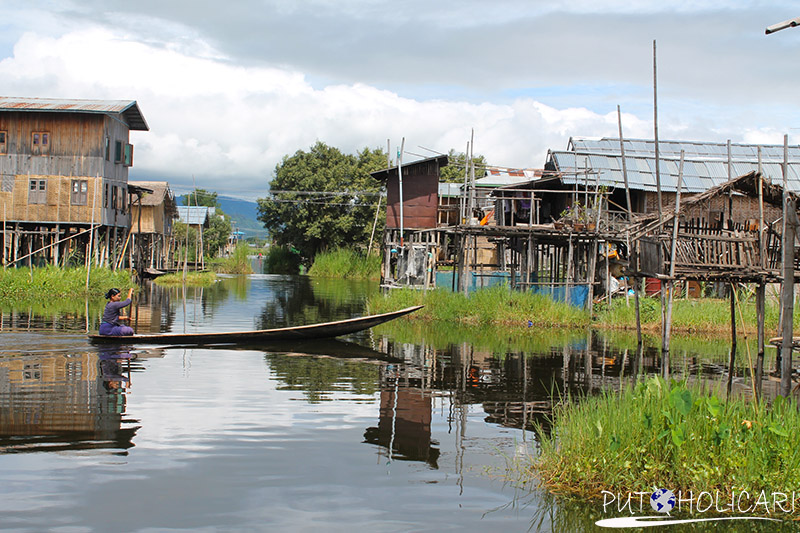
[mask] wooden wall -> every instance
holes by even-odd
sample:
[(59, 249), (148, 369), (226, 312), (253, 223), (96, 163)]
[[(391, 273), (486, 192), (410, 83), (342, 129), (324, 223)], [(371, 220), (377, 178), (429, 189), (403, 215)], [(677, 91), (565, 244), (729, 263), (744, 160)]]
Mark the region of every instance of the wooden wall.
[[(123, 147), (129, 143), (129, 128), (122, 122), (105, 115), (52, 112), (0, 112), (0, 131), (6, 131), (5, 153), (0, 154), (0, 205), (4, 222), (31, 222), (58, 223), (62, 222), (91, 223), (127, 228), (129, 219), (127, 203), (128, 166), (115, 159), (117, 141)], [(74, 205), (72, 193), (72, 180), (86, 181), (86, 205)], [(32, 140), (34, 132), (46, 132), (48, 136), (48, 148), (34, 147)], [(31, 180), (45, 183), (45, 188), (38, 196), (30, 192)], [(112, 201), (115, 186), (118, 200), (115, 205)]]

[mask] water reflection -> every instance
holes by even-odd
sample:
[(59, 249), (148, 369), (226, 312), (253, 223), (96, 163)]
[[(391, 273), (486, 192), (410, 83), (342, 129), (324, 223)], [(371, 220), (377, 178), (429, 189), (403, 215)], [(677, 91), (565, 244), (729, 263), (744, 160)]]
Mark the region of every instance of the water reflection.
[(440, 453), (438, 443), (431, 439), (432, 402), (430, 392), (410, 383), (408, 372), (404, 372), (402, 367), (394, 365), (385, 365), (381, 370), (379, 417), (378, 427), (368, 427), (364, 434), (364, 442), (385, 448), (388, 460), (399, 459), (425, 462), (433, 468), (439, 468), (437, 463)]
[(0, 358), (0, 453), (11, 453), (109, 448), (122, 453), (133, 446), (133, 438), (138, 428), (137, 421), (125, 418), (126, 390), (131, 382), (131, 373), (138, 369), (129, 350), (114, 351), (69, 353), (5, 354)]

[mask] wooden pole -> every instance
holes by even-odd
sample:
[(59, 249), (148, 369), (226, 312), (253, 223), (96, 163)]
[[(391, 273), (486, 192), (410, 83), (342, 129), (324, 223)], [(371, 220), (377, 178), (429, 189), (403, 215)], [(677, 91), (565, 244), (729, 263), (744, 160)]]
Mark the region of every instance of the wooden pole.
[(404, 247), (404, 200), (403, 189), (402, 166), (404, 147), (404, 136), (401, 141), (401, 146), (398, 152), (398, 176), (400, 223), (400, 247)]
[(681, 149), (677, 189), (676, 195), (670, 258), (670, 262), (669, 279), (667, 283), (668, 300), (665, 317), (663, 324), (662, 353), (662, 373), (665, 380), (669, 375), (669, 371), (671, 324), (672, 312), (674, 296), (674, 281), (677, 243), (680, 220), (680, 203), (684, 161), (684, 150)]
[(93, 252), (94, 224), (96, 200), (97, 196), (97, 175), (93, 184), (93, 197), (91, 218), (89, 246), (87, 253), (87, 266), (86, 289), (87, 293), (89, 289), (92, 254)]
[(781, 297), (782, 309), (781, 373), (781, 380), (779, 389), (781, 396), (788, 397), (791, 391), (791, 382), (793, 335), (794, 285), (794, 246), (797, 220), (795, 202), (790, 197), (788, 191), (788, 135), (784, 135), (784, 161), (782, 166), (783, 174), (783, 202), (784, 232), (782, 245), (783, 257), (783, 284)]
[(623, 135), (620, 105), (617, 106), (618, 116), (618, 123), (620, 142), (620, 150), (622, 162), (623, 179), (625, 187), (627, 204), (627, 213), (628, 221), (630, 222), (632, 214), (632, 207), (630, 190), (627, 173), (627, 169), (625, 157), (625, 151), (623, 139)]
[(369, 244), (368, 249), (367, 257), (371, 256), (371, 250), (374, 237), (379, 216), (381, 203), (382, 203), (382, 198), (383, 197), (379, 196), (379, 200), (376, 208), (375, 217), (372, 230)]
[(656, 43), (656, 39), (653, 42), (653, 86), (654, 108), (654, 143), (656, 174), (656, 180), (657, 196), (659, 220), (661, 220), (663, 215), (661, 182), (660, 173), (659, 150), (658, 125), (657, 86), (657, 66)]
[(765, 349), (765, 294), (766, 286), (764, 282), (760, 282), (757, 287), (756, 292), (757, 328), (757, 345), (758, 349), (756, 362), (755, 377), (755, 388), (754, 393), (758, 402), (761, 398), (761, 395)]
[(727, 392), (729, 398), (732, 390), (732, 384), (735, 367), (734, 369), (737, 345), (735, 302), (735, 292), (737, 288), (735, 283), (731, 283), (730, 286), (731, 291), (730, 300), (731, 322), (731, 345), (728, 369)]

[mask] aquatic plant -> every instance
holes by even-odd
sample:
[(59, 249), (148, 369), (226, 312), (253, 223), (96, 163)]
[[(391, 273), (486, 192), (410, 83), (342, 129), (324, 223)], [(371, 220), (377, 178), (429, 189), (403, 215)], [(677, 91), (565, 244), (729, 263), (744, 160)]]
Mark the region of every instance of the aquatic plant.
[(55, 305), (66, 299), (78, 299), (82, 302), (87, 297), (91, 300), (101, 300), (108, 289), (112, 287), (123, 289), (134, 286), (130, 273), (126, 270), (113, 271), (107, 268), (91, 268), (88, 291), (86, 285), (87, 271), (85, 267), (65, 268), (49, 266), (30, 268), (8, 268), (0, 270), (0, 306), (5, 308), (24, 307), (34, 304), (38, 307), (47, 306), (49, 302)]
[(539, 477), (543, 485), (554, 492), (576, 495), (587, 498), (599, 498), (603, 490), (618, 493), (652, 491), (654, 487), (667, 487), (674, 492), (694, 493), (719, 491), (726, 494), (747, 492), (754, 498), (762, 491), (791, 493), (800, 489), (800, 414), (795, 401), (778, 397), (770, 404), (753, 402), (744, 398), (720, 399), (716, 392), (685, 382), (668, 382), (657, 376), (617, 392), (606, 390), (597, 396), (574, 401), (568, 398), (555, 408), (550, 432), (538, 431), (540, 453), (531, 457), (524, 466), (530, 478)]
[(352, 279), (367, 279), (376, 280), (380, 279), (380, 273), (381, 259), (379, 255), (373, 254), (369, 256), (357, 250), (348, 248), (337, 248), (332, 250), (318, 253), (315, 257), (308, 274), (317, 277)]

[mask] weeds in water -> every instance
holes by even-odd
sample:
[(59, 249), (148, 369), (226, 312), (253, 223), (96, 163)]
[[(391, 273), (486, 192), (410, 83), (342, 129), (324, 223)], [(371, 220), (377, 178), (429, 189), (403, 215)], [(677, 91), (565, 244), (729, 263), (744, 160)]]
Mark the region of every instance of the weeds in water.
[[(217, 275), (213, 272), (187, 272), (185, 283), (187, 286), (202, 287), (208, 287), (212, 285), (217, 281)], [(178, 273), (166, 274), (155, 279), (155, 284), (166, 286), (180, 286), (184, 284), (183, 272), (176, 272)]]
[(800, 496), (800, 418), (796, 402), (779, 397), (770, 406), (740, 398), (723, 401), (712, 391), (680, 382), (671, 382), (655, 377), (619, 392), (607, 391), (577, 403), (565, 402), (554, 409), (552, 432), (539, 431), (540, 453), (527, 464), (529, 476), (538, 475), (545, 486), (555, 492), (571, 494), (589, 498), (599, 498), (602, 491), (633, 492), (662, 487), (685, 493), (746, 491), (755, 499), (761, 491), (791, 493), (796, 490)]
[(320, 253), (315, 256), (313, 264), (309, 270), (309, 275), (317, 277), (352, 279), (367, 279), (376, 280), (380, 279), (380, 272), (381, 260), (380, 256), (375, 254), (368, 256), (354, 249), (338, 248), (333, 250)]
[(245, 244), (240, 243), (236, 247), (230, 257), (214, 260), (210, 262), (212, 268), (216, 273), (237, 274), (251, 274), (253, 271), (249, 256), (249, 246)]
[(87, 297), (91, 300), (102, 300), (109, 288), (116, 287), (123, 290), (134, 285), (130, 273), (126, 270), (113, 271), (107, 268), (91, 268), (88, 291), (86, 286), (87, 272), (85, 267), (71, 268), (49, 266), (35, 268), (9, 268), (0, 270), (0, 306), (5, 308), (14, 307), (21, 308), (33, 305), (46, 308), (50, 304), (57, 306), (65, 299), (78, 299), (82, 301)]

